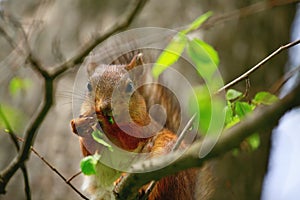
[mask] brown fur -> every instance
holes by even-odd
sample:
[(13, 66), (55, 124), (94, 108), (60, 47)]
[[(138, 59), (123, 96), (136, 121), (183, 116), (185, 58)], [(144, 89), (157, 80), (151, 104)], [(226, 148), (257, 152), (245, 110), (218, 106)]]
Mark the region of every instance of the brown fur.
[[(129, 111), (132, 121), (124, 123), (110, 123), (108, 116), (111, 111), (117, 108), (111, 108), (111, 97), (115, 88), (117, 83), (121, 80), (121, 85), (126, 85), (131, 80), (121, 79), (127, 74), (127, 70), (134, 68), (137, 63), (142, 64), (142, 60), (133, 60), (138, 58), (134, 57), (127, 65), (101, 65), (99, 70), (93, 62), (90, 68), (90, 82), (93, 89), (88, 96), (86, 101), (82, 107), (82, 116), (93, 115), (88, 113), (94, 112), (106, 137), (116, 145), (124, 150), (133, 151), (142, 145), (147, 147), (152, 157), (166, 154), (170, 152), (178, 137), (174, 133), (178, 128), (180, 112), (177, 100), (170, 97), (170, 92), (166, 89), (158, 85), (151, 85), (137, 89), (130, 98), (129, 105), (124, 102), (122, 97), (118, 99), (117, 105), (120, 110), (129, 108)], [(194, 199), (196, 177), (196, 170), (190, 169), (164, 178), (157, 182), (150, 195), (148, 200), (170, 199), (175, 200)], [(151, 133), (151, 129), (146, 130), (146, 135), (140, 135), (145, 133), (140, 132), (136, 125), (145, 126), (152, 120), (147, 111), (151, 105), (158, 103), (165, 107), (168, 115), (167, 121), (164, 129), (155, 134), (155, 136), (147, 136), (148, 132)], [(84, 134), (80, 139), (81, 148), (84, 156), (90, 155), (101, 149), (100, 145), (95, 142), (89, 134)], [(79, 135), (76, 131), (76, 127), (79, 119), (75, 119), (71, 121), (73, 132)], [(128, 131), (142, 137), (135, 137), (126, 133)], [(145, 190), (147, 185), (140, 189)]]

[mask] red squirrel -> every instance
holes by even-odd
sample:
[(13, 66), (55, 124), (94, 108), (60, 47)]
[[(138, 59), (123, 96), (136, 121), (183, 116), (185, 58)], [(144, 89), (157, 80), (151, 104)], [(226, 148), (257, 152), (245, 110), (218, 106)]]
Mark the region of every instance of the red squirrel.
[[(115, 64), (120, 62), (120, 60), (111, 64), (104, 65), (100, 65), (96, 63), (89, 63), (88, 67), (89, 81), (87, 86), (88, 92), (87, 99), (83, 104), (81, 110), (81, 114), (78, 118), (71, 121), (72, 131), (79, 136), (81, 149), (84, 157), (95, 153), (101, 151), (102, 145), (93, 140), (91, 133), (93, 131), (92, 126), (98, 126), (112, 143), (118, 147), (127, 151), (141, 151), (146, 145), (151, 157), (163, 155), (171, 152), (174, 145), (177, 139), (175, 132), (179, 125), (180, 108), (178, 102), (172, 97), (167, 89), (159, 85), (154, 84), (136, 88), (134, 79), (142, 79), (146, 76), (148, 76), (150, 71), (144, 70), (137, 71), (133, 77), (128, 76), (128, 72), (144, 64), (143, 59), (143, 54), (132, 52), (124, 57), (121, 64)], [(189, 169), (170, 176), (165, 177), (158, 181), (156, 183), (148, 197), (149, 200), (176, 199), (180, 200), (187, 199), (194, 199), (197, 170), (193, 169)], [(167, 115), (166, 121), (162, 129), (152, 134), (152, 128), (156, 128), (159, 126), (154, 121), (154, 125), (140, 131), (139, 126), (143, 127), (148, 125), (153, 120), (148, 112), (149, 107), (154, 104), (160, 104), (165, 108)], [(90, 192), (94, 199), (112, 199), (112, 192), (108, 191), (102, 193), (98, 191), (97, 186), (93, 181), (98, 181), (94, 179), (87, 184), (93, 185)], [(117, 86), (121, 96), (130, 95), (129, 102), (122, 102), (122, 98), (118, 99), (118, 103), (112, 104), (112, 96)], [(116, 109), (120, 110), (120, 115), (128, 109), (130, 117), (130, 121), (122, 121), (122, 115), (116, 124), (115, 116), (111, 113)], [(147, 189), (148, 185), (146, 185), (140, 189), (141, 193)], [(95, 117), (97, 119), (97, 123), (92, 122)], [(121, 177), (122, 175), (115, 173), (115, 175)]]

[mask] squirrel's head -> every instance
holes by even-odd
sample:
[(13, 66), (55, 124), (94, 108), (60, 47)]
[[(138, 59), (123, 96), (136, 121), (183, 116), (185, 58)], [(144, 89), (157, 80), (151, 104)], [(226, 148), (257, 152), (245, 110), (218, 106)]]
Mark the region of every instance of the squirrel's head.
[[(90, 109), (94, 110), (97, 116), (100, 125), (105, 134), (109, 137), (114, 137), (111, 135), (116, 135), (121, 130), (118, 128), (122, 126), (132, 131), (132, 124), (143, 126), (147, 125), (150, 120), (147, 111), (146, 103), (144, 98), (140, 93), (136, 83), (143, 73), (142, 66), (138, 70), (137, 67), (143, 65), (142, 56), (141, 53), (134, 56), (128, 64), (120, 65), (98, 65), (95, 63), (90, 63), (88, 66), (89, 81), (87, 85)], [(117, 138), (110, 138), (114, 141)]]

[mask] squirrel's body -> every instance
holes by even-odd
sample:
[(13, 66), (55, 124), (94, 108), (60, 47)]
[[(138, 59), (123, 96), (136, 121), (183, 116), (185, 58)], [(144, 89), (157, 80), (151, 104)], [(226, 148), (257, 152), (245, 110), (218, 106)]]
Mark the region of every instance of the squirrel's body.
[[(82, 106), (81, 117), (95, 115), (103, 132), (110, 141), (120, 148), (129, 151), (136, 151), (139, 149), (147, 148), (151, 157), (168, 154), (172, 149), (177, 140), (177, 136), (174, 132), (178, 129), (180, 123), (179, 118), (180, 114), (180, 110), (177, 99), (170, 96), (170, 91), (160, 85), (150, 84), (136, 88), (136, 82), (144, 79), (148, 72), (142, 69), (137, 69), (135, 73), (129, 75), (130, 70), (135, 70), (137, 66), (143, 65), (141, 54), (136, 54), (132, 53), (125, 56), (132, 55), (130, 59), (124, 59), (124, 56), (111, 64), (105, 65), (99, 65), (95, 63), (90, 63), (88, 67), (88, 72), (90, 77), (88, 87), (89, 93), (87, 99)], [(161, 199), (194, 199), (194, 192), (197, 174), (197, 170), (191, 169), (163, 178), (157, 182), (149, 196), (148, 200)], [(101, 151), (101, 145), (93, 140), (92, 136), (89, 134), (80, 138), (80, 142), (83, 154), (85, 156)], [(154, 104), (159, 104), (163, 106), (167, 115), (167, 119), (162, 128), (158, 129), (160, 125), (153, 117), (149, 115), (148, 109)], [(89, 182), (93, 189), (89, 191), (93, 193), (98, 193), (97, 199), (108, 199), (112, 197), (106, 194), (100, 195), (96, 190), (97, 184)], [(79, 118), (72, 121), (73, 132), (81, 136), (78, 132), (79, 126)], [(81, 129), (89, 129), (89, 123), (84, 122), (86, 125)], [(141, 190), (145, 191), (148, 187), (146, 184)], [(157, 129), (159, 131), (152, 132)]]

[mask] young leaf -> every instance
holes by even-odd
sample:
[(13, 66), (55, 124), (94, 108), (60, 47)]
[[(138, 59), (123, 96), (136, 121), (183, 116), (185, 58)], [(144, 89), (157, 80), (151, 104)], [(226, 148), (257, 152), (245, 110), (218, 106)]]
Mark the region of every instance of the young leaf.
[(203, 51), (206, 51), (210, 58), (214, 63), (217, 67), (219, 64), (219, 57), (217, 52), (213, 47), (202, 40), (196, 39), (195, 39), (198, 44), (205, 50)]
[[(24, 128), (25, 125), (28, 120), (28, 118), (22, 111), (22, 110), (15, 108), (7, 104), (2, 104), (2, 102), (0, 102), (0, 104), (2, 111), (10, 124), (13, 130), (17, 133), (21, 133)], [(5, 125), (3, 120), (1, 116), (0, 117), (0, 128), (5, 128)]]
[(97, 142), (108, 148), (110, 151), (113, 151), (113, 149), (111, 145), (109, 144), (103, 139), (104, 135), (103, 133), (102, 133), (97, 129), (93, 131), (92, 134), (93, 139)]
[(90, 155), (90, 156), (85, 157), (81, 160), (80, 165), (82, 173), (86, 175), (92, 175), (96, 173), (96, 165), (98, 161), (97, 157), (93, 156)]
[(23, 79), (19, 77), (15, 77), (13, 78), (12, 78), (9, 84), (9, 90), (11, 95), (15, 95), (22, 90), (28, 89), (31, 85), (32, 83), (30, 79)]
[(195, 93), (196, 91), (196, 101), (198, 102), (191, 102), (190, 104), (192, 107), (192, 112), (194, 112), (197, 110), (199, 111), (198, 115), (199, 129), (200, 129), (202, 133), (206, 134), (207, 131), (209, 127), (211, 120), (212, 110), (211, 97), (207, 88), (205, 87), (198, 87), (200, 88), (196, 88)]
[(197, 119), (194, 121), (199, 124), (199, 129), (202, 134), (217, 134), (220, 129), (223, 129), (225, 120), (225, 116), (224, 107), (225, 107), (224, 102), (222, 99), (215, 97), (213, 98), (209, 90), (206, 86), (203, 86), (195, 88), (196, 99), (191, 99), (190, 104), (191, 113), (193, 113), (197, 112)]
[(233, 119), (233, 111), (231, 106), (229, 105), (228, 104), (225, 108), (225, 124), (226, 124), (230, 123)]
[(213, 13), (210, 11), (208, 12), (207, 12), (202, 15), (196, 19), (190, 24), (188, 28), (182, 31), (182, 33), (186, 34), (191, 31), (198, 29), (210, 16), (212, 16)]
[(244, 116), (252, 111), (252, 106), (249, 104), (245, 102), (243, 102), (237, 101), (239, 102), (235, 102), (235, 111), (237, 115), (241, 118), (244, 117)]
[(205, 80), (206, 81), (210, 81), (217, 68), (217, 65), (219, 61), (217, 52), (211, 47), (206, 43), (200, 40), (195, 38), (194, 40), (188, 41), (187, 52), (190, 57), (196, 66), (198, 72)]
[(268, 92), (260, 92), (256, 94), (252, 102), (255, 104), (261, 104), (270, 105), (277, 101), (278, 101), (278, 97)]
[(258, 133), (256, 133), (247, 138), (247, 142), (248, 142), (252, 149), (253, 150), (255, 150), (259, 147), (260, 143), (260, 137)]
[(238, 91), (233, 89), (229, 89), (226, 93), (226, 100), (230, 101), (233, 100), (237, 99), (243, 95), (242, 93)]
[(159, 78), (157, 77), (167, 68), (173, 64), (178, 60), (182, 53), (186, 45), (187, 40), (185, 35), (181, 33), (176, 34), (174, 37), (168, 45), (161, 54), (154, 65), (152, 69), (152, 73), (155, 78)]
[(231, 121), (230, 121), (227, 123), (225, 129), (226, 127), (226, 129), (231, 127), (235, 125), (240, 122), (240, 118), (238, 116), (234, 116)]

